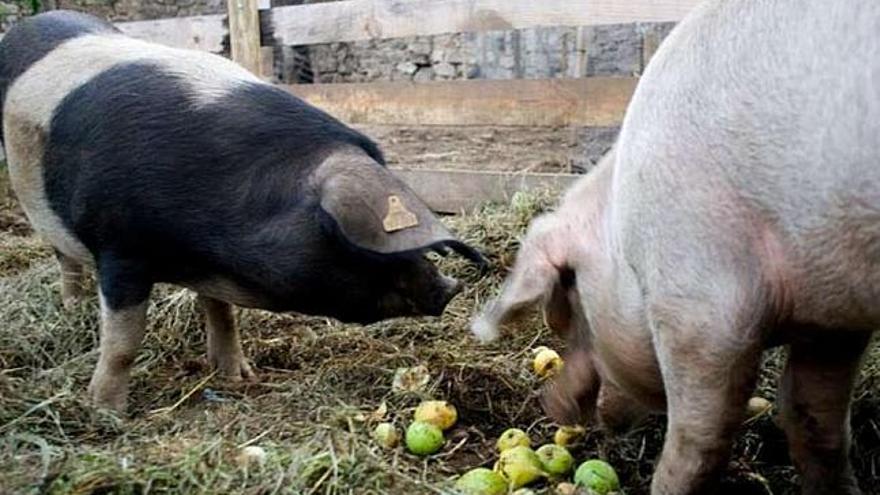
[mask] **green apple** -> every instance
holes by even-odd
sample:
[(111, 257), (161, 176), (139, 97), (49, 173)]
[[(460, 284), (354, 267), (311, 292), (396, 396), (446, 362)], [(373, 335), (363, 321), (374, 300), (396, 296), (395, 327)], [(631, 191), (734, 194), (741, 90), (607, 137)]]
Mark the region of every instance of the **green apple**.
[(467, 472), (459, 478), (455, 484), (455, 490), (465, 495), (505, 495), (508, 490), (507, 480), (501, 474), (486, 468), (476, 468)]
[(455, 407), (446, 401), (439, 401), (433, 400), (431, 401), (425, 401), (420, 404), (415, 411), (414, 416), (414, 421), (421, 421), (430, 423), (435, 425), (442, 430), (446, 430), (453, 426), (457, 420), (457, 411)]
[(577, 469), (575, 475), (575, 481), (576, 485), (587, 488), (598, 495), (605, 495), (611, 492), (619, 490), (620, 486), (619, 479), (613, 467), (605, 461), (594, 459), (583, 462)]
[(500, 455), (497, 465), (497, 469), (508, 481), (511, 488), (516, 489), (529, 484), (541, 478), (546, 476), (540, 460), (538, 456), (533, 450), (528, 447), (520, 445), (503, 451)]
[(514, 447), (521, 446), (530, 447), (531, 443), (529, 437), (523, 430), (516, 428), (510, 428), (502, 433), (496, 444), (499, 452), (503, 452)]
[(413, 453), (419, 455), (429, 455), (435, 453), (442, 447), (445, 442), (442, 430), (435, 425), (425, 422), (416, 421), (407, 428), (405, 439), (408, 450)]
[(386, 423), (381, 423), (376, 426), (373, 433), (373, 437), (378, 444), (384, 448), (388, 449), (392, 449), (398, 445), (400, 440), (400, 435), (392, 423), (384, 422)]
[(554, 443), (563, 447), (567, 447), (579, 441), (585, 434), (585, 428), (581, 426), (561, 426), (554, 435)]
[(551, 476), (560, 476), (568, 474), (574, 466), (574, 459), (567, 449), (558, 445), (552, 444), (547, 444), (539, 448), (536, 452), (542, 464), (544, 470)]

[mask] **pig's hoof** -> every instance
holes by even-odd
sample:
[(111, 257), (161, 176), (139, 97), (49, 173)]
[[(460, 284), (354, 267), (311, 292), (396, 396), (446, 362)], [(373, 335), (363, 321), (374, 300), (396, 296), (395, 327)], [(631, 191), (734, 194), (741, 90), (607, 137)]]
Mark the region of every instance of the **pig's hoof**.
[(250, 381), (255, 381), (257, 376), (247, 361), (243, 358), (220, 363), (216, 360), (212, 360), (213, 367), (218, 371), (218, 375), (229, 381), (235, 382)]
[(97, 382), (93, 380), (89, 387), (88, 391), (94, 405), (98, 408), (110, 410), (120, 414), (125, 413), (127, 406), (127, 391), (124, 386), (120, 388), (120, 386), (111, 383)]

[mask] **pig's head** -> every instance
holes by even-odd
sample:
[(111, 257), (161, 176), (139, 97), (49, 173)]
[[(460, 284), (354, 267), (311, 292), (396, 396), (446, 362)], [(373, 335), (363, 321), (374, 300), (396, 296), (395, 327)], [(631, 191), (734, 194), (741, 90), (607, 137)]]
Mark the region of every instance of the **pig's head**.
[(575, 271), (569, 261), (570, 242), (567, 237), (571, 233), (567, 227), (568, 223), (558, 211), (543, 215), (533, 220), (523, 241), (514, 266), (502, 287), (500, 294), (488, 304), (472, 323), (472, 331), (481, 341), (489, 341), (499, 337), (501, 325), (516, 319), (537, 304), (542, 305), (545, 324), (567, 341), (568, 348), (562, 373), (547, 385), (542, 400), (546, 412), (554, 418), (566, 424), (575, 423), (591, 415), (595, 408), (601, 384), (589, 345), (589, 333), (579, 298)]
[(454, 278), (443, 275), (426, 256), (430, 251), (446, 255), (451, 249), (483, 268), (487, 262), (477, 251), (456, 239), (422, 201), (404, 184), (385, 168), (357, 149), (334, 152), (315, 169), (310, 179), (319, 199), (319, 221), (325, 238), (323, 260), (334, 259), (315, 287), (335, 292), (334, 303), (321, 308), (317, 312), (346, 321), (366, 323), (399, 316), (440, 315), (448, 303), (461, 289), (462, 284)]
[(591, 238), (590, 208), (598, 205), (582, 200), (575, 201), (575, 209), (567, 206), (567, 199), (596, 198), (596, 178), (588, 177), (572, 188), (558, 211), (540, 216), (533, 220), (523, 241), (514, 266), (496, 298), (488, 303), (472, 323), (472, 330), (479, 340), (487, 341), (498, 338), (501, 325), (514, 320), (536, 305), (542, 306), (545, 324), (566, 341), (567, 345), (562, 372), (546, 386), (542, 398), (542, 404), (548, 415), (561, 424), (574, 424), (598, 416), (600, 424), (611, 430), (620, 431), (642, 417), (645, 411), (610, 381), (602, 376), (602, 356), (594, 349), (592, 332), (584, 306), (584, 297), (596, 297), (596, 294), (581, 294), (579, 287), (602, 285), (579, 282), (579, 278), (595, 276), (603, 257), (595, 255), (596, 238)]
[(579, 305), (576, 283), (576, 273), (569, 262), (571, 243), (567, 237), (571, 234), (568, 224), (559, 213), (548, 213), (533, 220), (523, 241), (514, 266), (504, 283), (499, 295), (487, 304), (482, 312), (472, 323), (472, 330), (477, 338), (484, 342), (498, 338), (500, 326), (519, 317), (536, 304), (542, 303), (545, 323), (561, 336), (569, 340), (577, 338), (578, 330), (574, 323)]

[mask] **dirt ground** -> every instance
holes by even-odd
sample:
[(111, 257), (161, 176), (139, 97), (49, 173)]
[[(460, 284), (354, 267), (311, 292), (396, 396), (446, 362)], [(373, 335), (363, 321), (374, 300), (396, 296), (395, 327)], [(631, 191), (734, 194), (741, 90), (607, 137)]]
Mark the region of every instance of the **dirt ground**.
[[(494, 268), (482, 278), (460, 259), (442, 260), (443, 269), (464, 279), (469, 286), (438, 319), (403, 319), (367, 326), (344, 325), (325, 319), (243, 310), (237, 312), (245, 351), (260, 373), (258, 383), (230, 384), (212, 376), (204, 360), (204, 329), (189, 291), (162, 286), (153, 294), (146, 342), (133, 372), (130, 414), (122, 418), (93, 410), (84, 393), (96, 358), (98, 311), (96, 297), (91, 296), (69, 311), (61, 308), (57, 268), (48, 249), (32, 236), (12, 201), (4, 201), (0, 210), (0, 462), (0, 494), (39, 493), (90, 493), (397, 494), (449, 493), (456, 476), (475, 466), (493, 466), (495, 440), (504, 429), (514, 426), (527, 430), (536, 445), (550, 442), (556, 426), (543, 416), (536, 395), (541, 384), (529, 369), (531, 350), (540, 345), (561, 347), (535, 314), (513, 327), (505, 338), (488, 346), (478, 345), (465, 329), (470, 316), (495, 290), (514, 257), (519, 237), (531, 217), (549, 205), (550, 198), (518, 196), (508, 205), (489, 207), (472, 215), (445, 219), (464, 239), (486, 250)], [(781, 431), (768, 413), (747, 422), (739, 436), (720, 493), (743, 495), (798, 493)], [(625, 436), (612, 438), (591, 427), (585, 440), (571, 450), (578, 461), (600, 456), (618, 469), (626, 495), (647, 494), (653, 463), (662, 445), (663, 417), (655, 417)], [(447, 399), (457, 406), (460, 418), (441, 453), (422, 459), (400, 449), (382, 450), (370, 439), (370, 431), (380, 418), (404, 427), (411, 419), (413, 408), (424, 398)], [(859, 381), (852, 420), (854, 437), (853, 462), (866, 495), (880, 495), (880, 347), (874, 344)], [(779, 350), (768, 352), (757, 394), (773, 400), (782, 354)], [(407, 391), (392, 386), (397, 369), (424, 365), (430, 377), (423, 388)], [(260, 445), (268, 454), (264, 464), (244, 464), (238, 459), (242, 447)], [(419, 137), (402, 130), (388, 134), (416, 148)], [(537, 494), (554, 493), (551, 482), (535, 485)], [(425, 147), (419, 160), (435, 160), (426, 154), (444, 147)], [(0, 169), (0, 192), (5, 187), (6, 170)], [(447, 149), (460, 149), (450, 136), (450, 140)]]
[(498, 127), (486, 126), (456, 127), (446, 126), (412, 127), (364, 125), (356, 127), (382, 145), (390, 166), (411, 169), (433, 168), (438, 169), (459, 169), (497, 171), (578, 173), (589, 169), (610, 146), (617, 130), (613, 128), (598, 128)]

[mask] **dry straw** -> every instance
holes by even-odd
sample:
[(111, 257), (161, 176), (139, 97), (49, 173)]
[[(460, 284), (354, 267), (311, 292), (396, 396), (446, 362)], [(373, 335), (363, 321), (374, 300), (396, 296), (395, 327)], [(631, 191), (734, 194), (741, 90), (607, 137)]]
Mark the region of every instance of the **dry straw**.
[[(246, 353), (259, 368), (260, 383), (232, 385), (210, 375), (204, 360), (204, 332), (190, 292), (168, 286), (156, 289), (150, 310), (148, 336), (133, 373), (131, 417), (121, 419), (92, 409), (84, 393), (96, 357), (97, 309), (94, 296), (67, 312), (60, 305), (57, 269), (46, 248), (31, 238), (5, 231), (0, 242), (0, 493), (29, 493), (447, 493), (454, 476), (470, 468), (494, 463), (494, 440), (501, 431), (512, 426), (527, 429), (539, 443), (550, 442), (555, 427), (541, 414), (537, 399), (538, 384), (528, 365), (529, 350), (539, 344), (560, 347), (535, 314), (516, 326), (498, 343), (480, 347), (467, 333), (469, 316), (494, 292), (513, 259), (521, 235), (530, 218), (550, 203), (546, 196), (517, 196), (507, 205), (446, 219), (465, 240), (486, 250), (494, 270), (482, 279), (462, 259), (443, 259), (442, 268), (468, 281), (468, 287), (439, 319), (402, 319), (364, 327), (342, 325), (328, 320), (253, 311), (238, 311)], [(794, 474), (788, 463), (783, 436), (768, 415), (750, 423), (738, 442), (725, 485), (734, 493), (795, 493)], [(377, 447), (370, 438), (378, 404), (389, 405), (384, 420), (405, 426), (419, 400), (438, 397), (456, 404), (461, 421), (450, 433), (446, 450), (428, 460)], [(662, 438), (662, 419), (652, 419), (622, 439), (609, 439), (595, 430), (573, 451), (578, 459), (601, 456), (616, 465), (629, 494), (645, 493)], [(880, 479), (880, 356), (875, 352), (866, 362), (853, 417), (856, 467), (867, 493), (879, 493)], [(422, 365), (428, 368), (431, 378), (424, 390), (400, 392), (391, 387), (395, 369)], [(269, 453), (264, 464), (250, 465), (238, 462), (240, 447), (257, 444)], [(759, 392), (772, 399), (779, 352), (770, 354)]]

